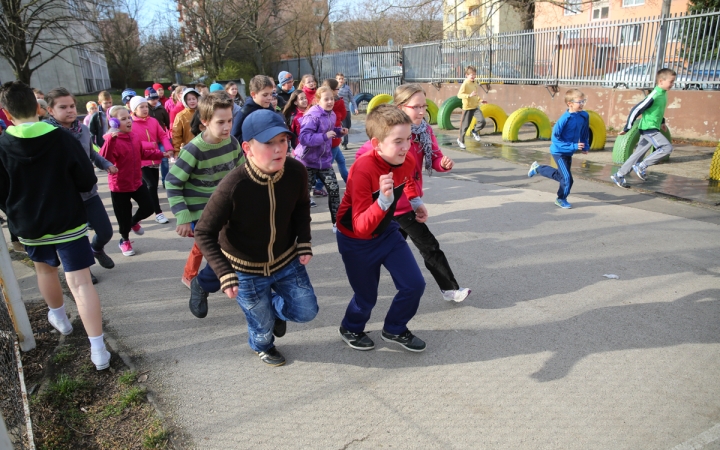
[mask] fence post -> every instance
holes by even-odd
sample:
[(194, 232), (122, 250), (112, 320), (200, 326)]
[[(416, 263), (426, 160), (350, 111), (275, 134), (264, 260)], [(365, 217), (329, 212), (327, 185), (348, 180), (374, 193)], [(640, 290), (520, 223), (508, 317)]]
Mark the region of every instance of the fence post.
[[(661, 17), (659, 39), (657, 49), (655, 73), (664, 66), (664, 62), (666, 49), (667, 33), (668, 22), (667, 19), (670, 12), (671, 0), (663, 0), (661, 12)], [(653, 79), (653, 85), (655, 80)]]
[(27, 351), (34, 349), (36, 345), (34, 337), (25, 306), (22, 300), (20, 288), (12, 268), (12, 264), (4, 237), (0, 241), (0, 286), (4, 294), (4, 298), (22, 350)]

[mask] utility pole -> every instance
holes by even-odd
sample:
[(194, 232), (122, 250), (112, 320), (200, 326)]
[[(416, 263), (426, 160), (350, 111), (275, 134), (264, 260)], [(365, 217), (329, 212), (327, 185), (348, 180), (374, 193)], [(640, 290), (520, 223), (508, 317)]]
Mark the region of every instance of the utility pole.
[(658, 37), (656, 62), (655, 66), (656, 72), (664, 66), (667, 38), (667, 33), (669, 24), (668, 20), (670, 13), (671, 0), (663, 0), (661, 11), (660, 31)]

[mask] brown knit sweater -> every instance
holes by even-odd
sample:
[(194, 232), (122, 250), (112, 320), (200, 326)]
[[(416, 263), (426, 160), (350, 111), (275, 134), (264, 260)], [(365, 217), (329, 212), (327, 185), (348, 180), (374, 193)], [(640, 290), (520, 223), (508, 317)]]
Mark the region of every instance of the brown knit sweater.
[(272, 175), (264, 175), (249, 161), (226, 175), (210, 198), (194, 231), (196, 243), (221, 282), (221, 291), (239, 285), (236, 272), (268, 276), (284, 267), (300, 255), (312, 255), (311, 243), (309, 194), (307, 187), (307, 172), (304, 165), (288, 157), (283, 169)]

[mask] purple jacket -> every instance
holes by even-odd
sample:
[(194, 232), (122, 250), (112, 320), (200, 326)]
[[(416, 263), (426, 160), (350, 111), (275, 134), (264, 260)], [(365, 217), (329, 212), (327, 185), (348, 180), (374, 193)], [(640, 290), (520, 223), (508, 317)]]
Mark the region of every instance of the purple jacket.
[(321, 169), (326, 169), (331, 167), (333, 161), (331, 143), (331, 138), (327, 138), (327, 132), (334, 131), (339, 135), (343, 129), (335, 127), (336, 117), (335, 113), (331, 111), (327, 112), (318, 105), (310, 108), (304, 115), (300, 122), (301, 128), (298, 144), (294, 152), (295, 158), (308, 168)]

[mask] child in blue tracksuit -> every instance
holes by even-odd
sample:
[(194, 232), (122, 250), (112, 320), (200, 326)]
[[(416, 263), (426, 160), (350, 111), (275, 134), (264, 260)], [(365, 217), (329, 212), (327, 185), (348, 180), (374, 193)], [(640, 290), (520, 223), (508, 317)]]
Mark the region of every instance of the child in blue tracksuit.
[(528, 178), (538, 174), (558, 181), (560, 184), (555, 204), (564, 209), (571, 209), (571, 205), (567, 200), (573, 181), (571, 171), (572, 156), (578, 149), (587, 155), (589, 144), (589, 114), (583, 110), (587, 98), (579, 89), (569, 89), (564, 96), (568, 109), (559, 119), (553, 127), (552, 140), (550, 151), (557, 165), (557, 169), (546, 165), (539, 165), (537, 161), (533, 162), (528, 173)]

